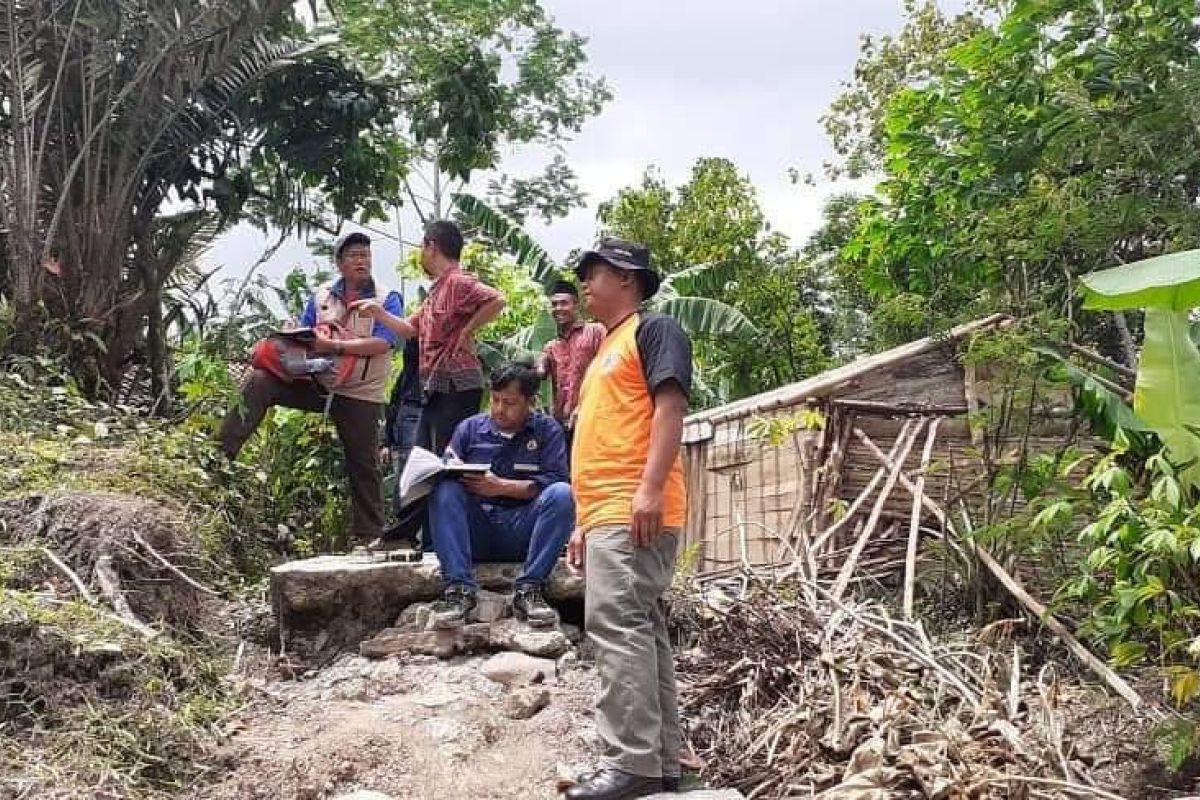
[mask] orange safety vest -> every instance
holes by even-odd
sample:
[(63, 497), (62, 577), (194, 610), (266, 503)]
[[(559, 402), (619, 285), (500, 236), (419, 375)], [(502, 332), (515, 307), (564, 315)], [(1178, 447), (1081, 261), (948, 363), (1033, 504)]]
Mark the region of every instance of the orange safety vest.
[[(654, 402), (646, 382), (636, 337), (641, 315), (635, 312), (608, 334), (586, 372), (581, 389), (572, 455), (571, 477), (576, 503), (577, 523), (584, 531), (602, 525), (627, 525), (631, 523), (631, 501), (642, 479), (649, 451)], [(681, 458), (677, 457), (664, 486), (664, 526), (679, 528), (684, 525), (686, 514), (686, 495)]]

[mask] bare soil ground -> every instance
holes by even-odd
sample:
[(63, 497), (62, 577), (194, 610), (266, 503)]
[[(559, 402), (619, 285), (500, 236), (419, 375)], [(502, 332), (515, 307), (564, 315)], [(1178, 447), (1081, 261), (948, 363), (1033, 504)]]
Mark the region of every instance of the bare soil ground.
[(528, 720), (509, 720), (502, 707), (507, 689), (480, 674), (481, 656), (442, 662), (428, 656), (374, 661), (346, 655), (319, 673), (297, 681), (258, 681), (258, 699), (232, 721), (231, 735), (222, 756), (225, 772), (191, 795), (199, 800), (251, 800), (255, 799), (322, 800), (365, 788), (402, 800), (451, 797), (469, 800), (554, 798), (557, 766), (586, 767), (594, 731), (592, 716), (595, 686), (594, 670), (576, 667), (560, 671), (558, 679), (545, 684), (551, 693), (551, 704)]

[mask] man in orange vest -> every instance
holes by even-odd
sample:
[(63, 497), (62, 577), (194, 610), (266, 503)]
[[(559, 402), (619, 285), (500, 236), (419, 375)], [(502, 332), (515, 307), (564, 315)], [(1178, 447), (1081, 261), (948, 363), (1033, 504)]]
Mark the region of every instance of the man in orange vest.
[(572, 567), (586, 570), (585, 627), (595, 647), (600, 680), (597, 723), (606, 756), (600, 768), (566, 791), (567, 800), (627, 800), (678, 788), (681, 743), (672, 652), (662, 596), (671, 584), (687, 504), (679, 449), (692, 379), (691, 343), (674, 318), (642, 310), (641, 306), (661, 284), (644, 246), (608, 238), (594, 251), (584, 252), (577, 268), (588, 310), (608, 331), (582, 382), (572, 458), (572, 475), (577, 507), (577, 525), (567, 552)]

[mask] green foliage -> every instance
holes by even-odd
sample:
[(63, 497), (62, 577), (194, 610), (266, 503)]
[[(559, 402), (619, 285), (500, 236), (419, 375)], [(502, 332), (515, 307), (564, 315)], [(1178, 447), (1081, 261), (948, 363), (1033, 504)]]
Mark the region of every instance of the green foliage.
[[(412, 170), (429, 163), (437, 174), (430, 183), (435, 195), (423, 214), (441, 215), (440, 174), (465, 182), (474, 171), (496, 168), (505, 149), (532, 142), (551, 146), (579, 131), (586, 120), (598, 113), (612, 95), (604, 83), (586, 73), (585, 38), (556, 26), (538, 0), (455, 0), (433, 3), (418, 0), (338, 0), (330, 4), (337, 17), (341, 43), (349, 56), (400, 89), (390, 108), (398, 117), (388, 129), (376, 129), (375, 134), (407, 154)], [(521, 221), (531, 210), (548, 219), (562, 214), (582, 201), (572, 171), (561, 158), (553, 159), (541, 176), (526, 178), (499, 177), (490, 188), (498, 206)], [(405, 180), (405, 195), (416, 204), (419, 193)]]
[(1189, 486), (1200, 484), (1200, 353), (1192, 339), (1189, 312), (1200, 297), (1200, 251), (1189, 251), (1146, 260), (1084, 276), (1082, 280), (1087, 295), (1085, 307), (1115, 309), (1145, 307), (1144, 344), (1138, 367), (1134, 406), (1138, 415), (1164, 442), (1176, 464), (1183, 466), (1182, 480)]
[(512, 256), (518, 265), (525, 269), (532, 279), (547, 288), (561, 275), (562, 271), (537, 242), (522, 229), (519, 222), (502, 211), (495, 210), (481, 200), (467, 193), (458, 193), (452, 197), (461, 223), (477, 237), (485, 240), (497, 250)]
[(824, 429), (826, 421), (824, 416), (819, 410), (806, 408), (792, 415), (753, 418), (746, 428), (747, 436), (752, 439), (764, 441), (774, 447), (778, 447), (790, 438), (796, 431), (819, 430)]
[[(833, 316), (827, 312), (829, 293), (821, 271), (807, 258), (792, 252), (785, 237), (771, 231), (750, 182), (726, 159), (706, 158), (695, 163), (689, 182), (672, 189), (654, 171), (647, 171), (639, 185), (624, 189), (598, 211), (603, 232), (642, 242), (650, 248), (656, 267), (668, 275), (668, 285), (705, 300), (689, 301), (698, 370), (699, 404), (714, 405), (789, 383), (831, 366)], [(755, 330), (731, 320), (718, 325), (704, 324), (703, 309), (714, 301), (737, 311)], [(663, 309), (684, 305), (663, 294)]]
[(1179, 473), (1162, 451), (1141, 465), (1128, 459), (1128, 441), (1118, 434), (1113, 451), (1100, 459), (1082, 483), (1091, 497), (1067, 504), (1062, 513), (1092, 520), (1078, 534), (1089, 550), (1079, 566), (1080, 575), (1064, 585), (1059, 597), (1090, 610), (1080, 630), (1106, 646), (1114, 664), (1125, 668), (1147, 662), (1156, 663), (1166, 679), (1169, 694), (1178, 707), (1188, 707), (1200, 693), (1200, 639), (1200, 592), (1192, 576), (1200, 559), (1200, 507), (1181, 481)]
[[(1192, 3), (1122, 0), (1112, 3), (1018, 3), (949, 21), (939, 16), (931, 3), (910, 8), (910, 22), (901, 36), (867, 48), (856, 72), (858, 79), (834, 109), (847, 158), (877, 159), (884, 172), (877, 198), (862, 205), (857, 232), (844, 251), (869, 296), (880, 301), (907, 294), (923, 297), (932, 330), (987, 309), (1007, 308), (1021, 314), (1045, 311), (1071, 317), (1074, 308), (1073, 277), (1092, 269), (1134, 261), (1150, 254), (1193, 247), (1200, 238), (1200, 149), (1194, 146), (1200, 64)], [(1120, 354), (1105, 320), (1084, 316), (1085, 336), (1116, 356)]]

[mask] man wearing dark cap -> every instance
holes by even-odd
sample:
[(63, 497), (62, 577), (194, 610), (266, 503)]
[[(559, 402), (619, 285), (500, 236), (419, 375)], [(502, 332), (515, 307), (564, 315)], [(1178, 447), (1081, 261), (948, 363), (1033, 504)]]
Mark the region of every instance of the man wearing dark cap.
[[(378, 423), (384, 403), (390, 366), (390, 352), (398, 337), (369, 316), (351, 309), (351, 303), (380, 296), (372, 276), (371, 241), (364, 233), (356, 232), (343, 236), (335, 245), (334, 256), (339, 277), (331, 284), (318, 288), (307, 302), (299, 323), (305, 329), (330, 324), (341, 328), (347, 336), (334, 339), (317, 331), (307, 348), (314, 356), (357, 356), (353, 374), (328, 392), (312, 379), (300, 377), (288, 381), (264, 369), (253, 369), (242, 389), (242, 409), (231, 409), (224, 419), (219, 435), (222, 450), (233, 460), (271, 407), (275, 405), (315, 412), (327, 411), (334, 423), (342, 445), (351, 491), (351, 540), (365, 545), (382, 535), (383, 509), (381, 478), (378, 463)], [(403, 314), (403, 301), (398, 293), (388, 292), (380, 305), (395, 315)]]
[(584, 253), (577, 268), (588, 310), (608, 332), (585, 376), (580, 393), (572, 461), (572, 480), (577, 506), (577, 525), (567, 550), (570, 565), (586, 572), (585, 625), (595, 647), (600, 679), (597, 726), (605, 750), (600, 768), (566, 791), (567, 800), (627, 800), (678, 788), (680, 735), (673, 661), (662, 597), (671, 582), (687, 504), (679, 449), (692, 378), (691, 343), (674, 318), (642, 310), (642, 304), (656, 292), (660, 283), (645, 246), (608, 238), (595, 250)]
[(553, 397), (551, 414), (566, 430), (568, 453), (570, 449), (579, 389), (584, 374), (604, 338), (604, 327), (598, 323), (579, 320), (578, 291), (574, 284), (560, 280), (553, 285), (548, 293), (552, 315), (557, 327), (557, 336), (545, 345), (537, 364), (540, 375), (551, 380)]

